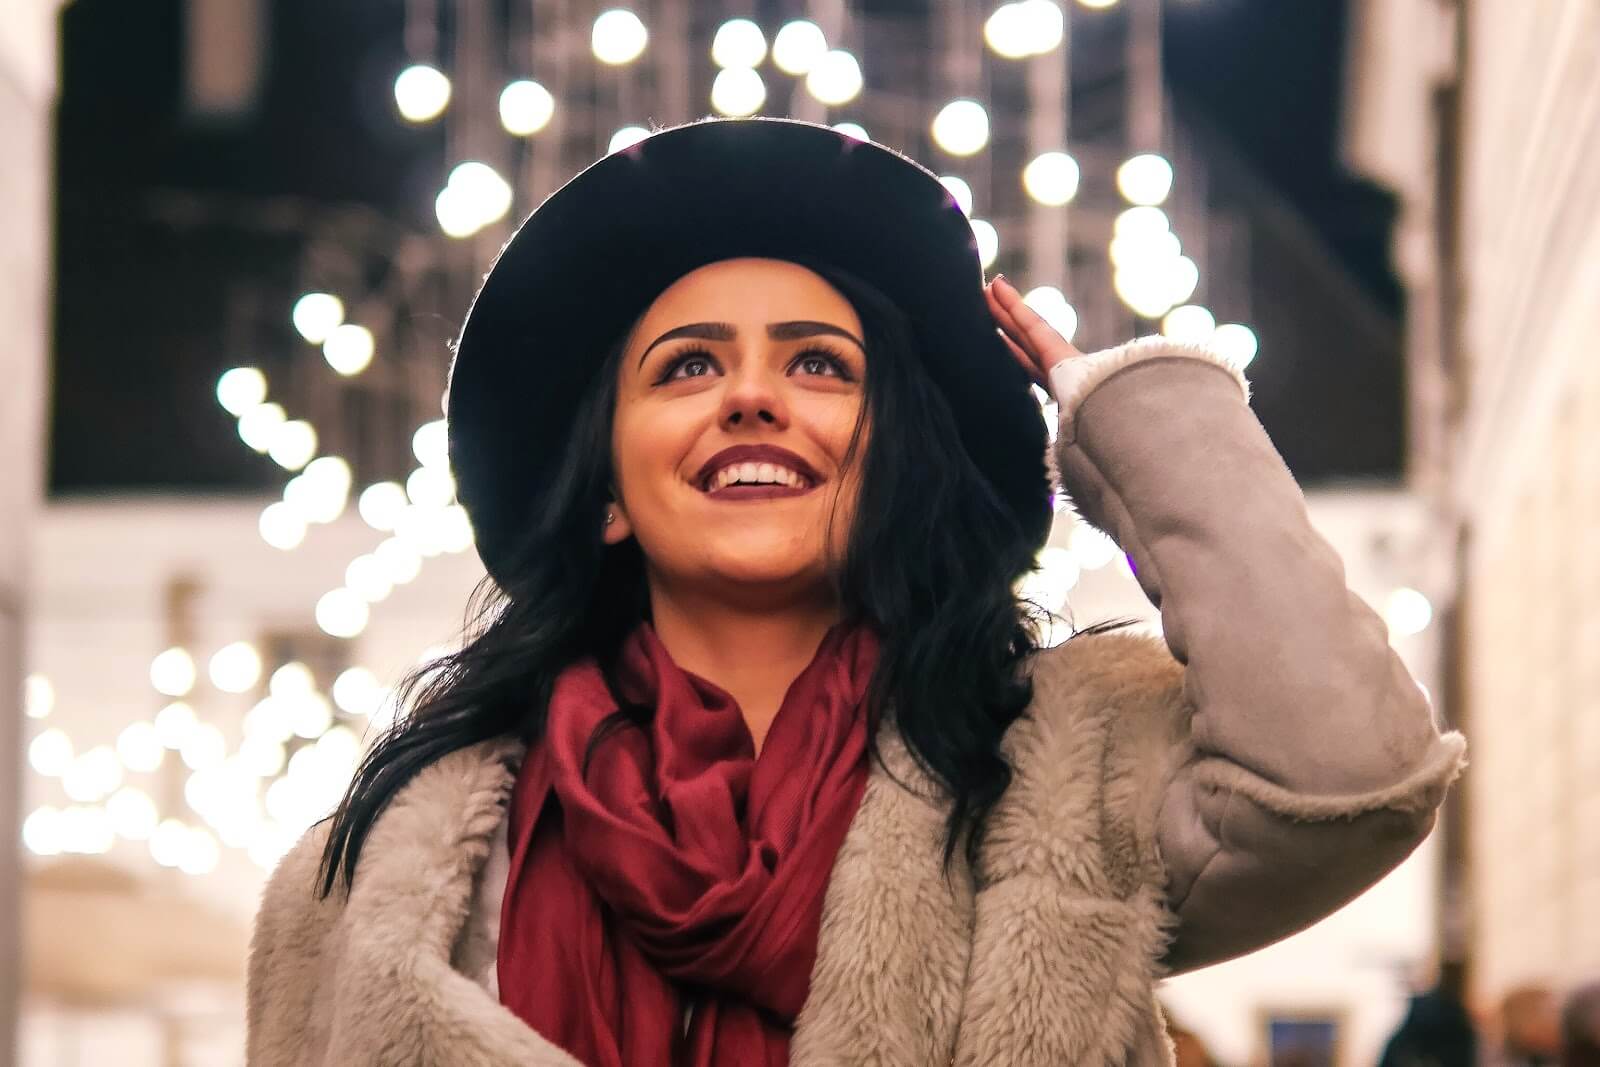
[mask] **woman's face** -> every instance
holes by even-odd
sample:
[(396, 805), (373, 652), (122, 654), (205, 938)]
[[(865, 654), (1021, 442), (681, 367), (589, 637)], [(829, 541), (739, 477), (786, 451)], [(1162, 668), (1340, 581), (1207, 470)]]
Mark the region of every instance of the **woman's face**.
[[(846, 453), (857, 421), (863, 413), (866, 360), (860, 319), (847, 299), (813, 271), (779, 259), (739, 258), (709, 264), (683, 276), (657, 298), (639, 321), (622, 354), (612, 439), (618, 518), (604, 533), (609, 543), (637, 537), (654, 587), (778, 599), (813, 596), (827, 584), (829, 560), (841, 558), (854, 515), (868, 430), (864, 424), (856, 460), (846, 469)], [(828, 519), (838, 504), (830, 540)]]

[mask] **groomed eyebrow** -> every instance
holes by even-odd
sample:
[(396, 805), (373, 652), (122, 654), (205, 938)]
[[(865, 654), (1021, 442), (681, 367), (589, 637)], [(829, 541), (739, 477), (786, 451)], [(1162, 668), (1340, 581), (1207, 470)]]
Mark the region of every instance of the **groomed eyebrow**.
[[(853, 342), (864, 351), (864, 343), (846, 330), (828, 323), (805, 320), (796, 320), (767, 324), (766, 331), (769, 339), (780, 341), (796, 340), (819, 335), (836, 336)], [(719, 341), (731, 341), (736, 339), (738, 331), (733, 324), (721, 322), (705, 322), (683, 325), (666, 331), (648, 346), (640, 358), (640, 367), (651, 350), (662, 343), (679, 338), (688, 337)]]

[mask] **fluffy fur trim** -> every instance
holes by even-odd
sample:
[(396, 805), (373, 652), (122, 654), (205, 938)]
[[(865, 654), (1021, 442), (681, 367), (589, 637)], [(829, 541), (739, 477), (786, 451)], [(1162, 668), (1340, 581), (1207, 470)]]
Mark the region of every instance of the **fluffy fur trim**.
[(1050, 374), (1052, 390), (1059, 407), (1058, 445), (1075, 440), (1075, 419), (1078, 409), (1094, 389), (1117, 373), (1137, 364), (1159, 359), (1193, 359), (1212, 364), (1230, 375), (1237, 383), (1245, 400), (1250, 399), (1249, 383), (1237, 366), (1217, 351), (1205, 345), (1175, 342), (1159, 335), (1136, 339), (1117, 346), (1057, 364)]

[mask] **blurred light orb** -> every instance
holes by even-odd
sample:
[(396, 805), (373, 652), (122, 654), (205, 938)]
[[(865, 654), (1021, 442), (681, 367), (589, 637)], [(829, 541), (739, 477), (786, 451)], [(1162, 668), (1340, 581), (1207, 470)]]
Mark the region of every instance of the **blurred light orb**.
[(1096, 570), (1109, 564), (1119, 556), (1120, 551), (1114, 541), (1102, 531), (1080, 520), (1074, 527), (1069, 537), (1068, 547), (1083, 570)]
[(1162, 334), (1171, 340), (1181, 343), (1204, 344), (1210, 341), (1216, 327), (1214, 316), (1207, 308), (1199, 305), (1187, 304), (1175, 308), (1166, 315), (1162, 323)]
[(968, 219), (975, 238), (980, 263), (985, 269), (993, 264), (998, 255), (999, 245), (999, 235), (993, 224), (984, 219)]
[(508, 83), (499, 96), (499, 112), (502, 125), (507, 132), (515, 136), (529, 136), (542, 130), (554, 116), (555, 102), (553, 95), (539, 82), (527, 78)]
[(447, 188), (456, 188), (472, 211), (480, 227), (498, 220), (508, 213), (513, 201), (513, 192), (508, 182), (492, 167), (480, 161), (470, 160), (459, 164), (452, 170), (447, 182)]
[(38, 774), (47, 777), (58, 777), (66, 773), (74, 759), (74, 748), (69, 736), (60, 728), (48, 728), (34, 738), (29, 747), (29, 763)]
[(739, 68), (754, 68), (764, 60), (767, 50), (766, 38), (759, 26), (749, 19), (736, 18), (724, 22), (715, 33), (712, 45), (712, 59), (718, 66), (726, 69)]
[(1117, 186), (1126, 200), (1135, 205), (1155, 207), (1165, 202), (1170, 193), (1173, 182), (1173, 170), (1171, 165), (1161, 154), (1145, 153), (1132, 157), (1121, 164), (1116, 175)]
[(970, 99), (958, 99), (945, 105), (933, 120), (931, 131), (935, 142), (948, 153), (960, 156), (969, 156), (979, 152), (989, 141), (989, 121), (987, 112), (981, 103)]
[(199, 722), (190, 705), (180, 701), (175, 701), (160, 709), (154, 721), (157, 735), (166, 749), (180, 750), (184, 741)]
[(1251, 363), (1258, 351), (1258, 342), (1255, 333), (1247, 326), (1235, 323), (1226, 323), (1217, 326), (1210, 340), (1211, 347), (1226, 358), (1237, 368), (1242, 370)]
[(459, 239), (470, 236), (481, 228), (476, 210), (465, 194), (465, 190), (459, 187), (447, 185), (435, 198), (435, 212), (442, 231), (448, 236)]
[(266, 453), (271, 443), (273, 435), (277, 428), (285, 422), (287, 417), (283, 408), (276, 403), (266, 402), (249, 409), (238, 418), (238, 433), (244, 443), (258, 453)]
[(333, 710), (327, 699), (321, 693), (309, 692), (293, 698), (293, 713), (292, 724), (295, 735), (308, 740), (316, 739), (328, 730), (333, 721)]
[(314, 677), (308, 665), (298, 661), (288, 661), (275, 669), (269, 679), (268, 689), (272, 697), (282, 700), (289, 700), (314, 691), (315, 685)]
[(284, 469), (292, 471), (299, 470), (316, 454), (318, 443), (315, 429), (305, 420), (289, 420), (277, 426), (272, 432), (268, 447), (268, 455)]
[(440, 518), (440, 542), (445, 552), (456, 553), (467, 551), (474, 544), (475, 536), (468, 516), (464, 508), (457, 504), (451, 504), (443, 509)]
[(1066, 549), (1047, 547), (1038, 552), (1035, 569), (1024, 576), (1018, 584), (1018, 593), (1020, 597), (1050, 612), (1058, 612), (1065, 606), (1069, 593), (1079, 580), (1079, 567), (1075, 558)]
[(62, 776), (62, 787), (70, 799), (85, 803), (97, 801), (115, 791), (122, 783), (123, 770), (114, 749), (109, 746), (101, 745), (93, 748), (77, 757)]
[(214, 836), (207, 830), (198, 827), (190, 830), (178, 859), (178, 867), (186, 874), (198, 876), (212, 872), (217, 867), (220, 857), (219, 846)]
[(765, 86), (758, 72), (748, 67), (730, 67), (718, 72), (711, 91), (711, 103), (721, 114), (743, 118), (752, 115), (760, 109), (766, 98)]
[(323, 343), (322, 348), (325, 360), (337, 373), (347, 377), (359, 374), (371, 363), (375, 349), (375, 340), (370, 330), (358, 324), (345, 323), (332, 330)]
[(260, 533), (264, 541), (272, 547), (286, 551), (296, 548), (304, 539), (307, 529), (307, 523), (291, 505), (281, 501), (269, 505), (263, 510), (258, 523)]
[(244, 720), (245, 740), (246, 745), (259, 739), (263, 742), (268, 741), (285, 742), (293, 736), (293, 698), (280, 698), (269, 696), (259, 701), (247, 712)]
[(210, 723), (200, 722), (195, 725), (184, 739), (179, 751), (183, 761), (191, 770), (203, 770), (219, 766), (226, 758), (226, 742), (220, 730)]
[(329, 523), (335, 520), (342, 514), (348, 499), (348, 489), (344, 484), (324, 478), (314, 478), (302, 473), (289, 481), (284, 488), (284, 501), (304, 523)]
[(1029, 291), (1024, 297), (1024, 303), (1030, 307), (1066, 340), (1070, 342), (1075, 334), (1078, 323), (1077, 313), (1060, 289), (1053, 286), (1040, 286)]
[(1078, 163), (1066, 152), (1053, 151), (1042, 153), (1029, 162), (1023, 170), (1022, 179), (1025, 190), (1036, 201), (1047, 206), (1059, 206), (1070, 202), (1075, 196), (1079, 188), (1081, 173)]
[(239, 750), (239, 755), (245, 767), (253, 774), (262, 778), (271, 778), (281, 773), (287, 761), (287, 752), (281, 739), (263, 732), (257, 732), (246, 737)]
[(832, 106), (840, 106), (855, 98), (861, 91), (863, 84), (861, 68), (854, 55), (844, 49), (835, 49), (826, 52), (815, 61), (806, 75), (806, 87), (813, 97), (825, 104)]
[(97, 806), (74, 805), (62, 812), (59, 823), (62, 851), (83, 854), (102, 854), (109, 851), (114, 843), (115, 835), (111, 820), (105, 809)]
[(343, 303), (337, 296), (323, 292), (309, 292), (298, 298), (292, 309), (291, 318), (296, 329), (307, 342), (321, 345), (344, 320), (345, 310)]
[(324, 773), (330, 773), (347, 780), (353, 772), (360, 753), (360, 739), (348, 726), (336, 725), (326, 730), (317, 741), (315, 747)]
[(950, 194), (963, 213), (970, 216), (973, 208), (973, 193), (969, 184), (962, 178), (952, 175), (940, 176), (940, 182)]
[(1413, 636), (1422, 632), (1427, 628), (1433, 618), (1433, 608), (1428, 598), (1415, 588), (1401, 587), (1391, 592), (1385, 602), (1384, 617), (1393, 636)]
[(454, 480), (448, 472), (438, 467), (421, 467), (414, 470), (407, 479), (406, 488), (407, 495), (416, 506), (428, 508), (441, 508), (450, 504), (454, 498), (455, 490)]
[(155, 830), (159, 822), (159, 813), (152, 799), (144, 792), (134, 787), (123, 787), (115, 792), (106, 802), (106, 809), (115, 833), (126, 840), (139, 841), (148, 839)]
[(33, 719), (42, 719), (49, 716), (55, 704), (55, 695), (53, 685), (47, 677), (41, 674), (35, 673), (27, 676), (24, 685), (24, 706), (26, 717)]
[(342, 638), (353, 638), (364, 630), (369, 620), (369, 609), (365, 600), (351, 590), (342, 587), (324, 594), (318, 601), (315, 608), (315, 618), (319, 627), (331, 636)]
[(772, 54), (775, 65), (781, 70), (791, 75), (800, 76), (806, 75), (828, 51), (825, 35), (819, 26), (809, 20), (799, 19), (787, 23), (777, 32), (772, 45)]
[(1022, 3), (1004, 3), (991, 14), (984, 24), (984, 39), (996, 54), (1009, 59), (1021, 59), (1033, 54), (1033, 43), (1029, 35), (1027, 14)]
[(1144, 264), (1132, 267), (1119, 267), (1113, 273), (1113, 286), (1119, 297), (1133, 310), (1142, 317), (1152, 319), (1163, 317), (1172, 306), (1173, 302), (1169, 297), (1171, 290), (1171, 280), (1167, 272), (1158, 265)]
[(216, 652), (209, 661), (208, 672), (214, 686), (223, 692), (234, 693), (244, 693), (251, 689), (260, 679), (262, 668), (260, 656), (255, 647), (245, 641), (236, 641), (225, 646)]
[(1065, 15), (1057, 0), (1023, 0), (1017, 6), (1020, 11), (1020, 18), (1030, 42), (1029, 55), (1041, 55), (1054, 49), (1062, 43), (1065, 35)]
[(396, 585), (405, 584), (415, 579), (420, 572), (423, 557), (398, 537), (390, 537), (378, 545), (373, 554), (383, 565), (390, 580)]
[(224, 372), (218, 379), (216, 394), (220, 405), (231, 414), (238, 417), (264, 401), (267, 393), (267, 384), (264, 374), (256, 367), (237, 367)]
[(832, 130), (859, 141), (865, 142), (870, 141), (870, 136), (864, 126), (854, 122), (841, 122), (833, 125)]
[(150, 773), (159, 769), (164, 757), (164, 749), (160, 736), (152, 722), (138, 721), (127, 725), (119, 734), (116, 743), (117, 756), (126, 768), (137, 773)]
[(25, 847), (36, 856), (57, 856), (62, 850), (60, 812), (52, 806), (42, 806), (29, 814), (23, 823), (21, 835)]
[(447, 423), (445, 419), (437, 419), (424, 424), (414, 432), (412, 440), (412, 451), (419, 463), (428, 467), (448, 468), (448, 438)]
[(1190, 299), (1198, 286), (1199, 278), (1198, 267), (1192, 259), (1185, 255), (1179, 255), (1165, 261), (1165, 267), (1167, 288), (1165, 296), (1170, 306), (1184, 303)]
[(374, 555), (364, 554), (353, 559), (347, 567), (345, 574), (345, 585), (366, 601), (374, 603), (385, 599), (393, 589), (393, 583), (389, 578), (382, 563)]
[(158, 692), (168, 696), (180, 697), (189, 693), (195, 684), (197, 671), (194, 662), (188, 651), (181, 647), (173, 647), (161, 652), (152, 661), (149, 674), (152, 685)]
[(341, 457), (329, 455), (320, 457), (311, 461), (302, 472), (306, 479), (316, 485), (336, 489), (342, 493), (347, 493), (351, 484), (353, 475), (348, 462)]
[(1092, 9), (1106, 9), (1115, 5), (1118, 0), (1078, 0), (1081, 6)]
[(622, 65), (633, 61), (642, 54), (648, 42), (648, 33), (644, 24), (634, 12), (626, 9), (613, 9), (600, 13), (593, 25), (591, 43), (594, 54), (601, 62), (611, 65)]
[(177, 868), (185, 848), (189, 829), (182, 821), (175, 818), (169, 818), (161, 821), (151, 836), (150, 846), (152, 856), (161, 866)]
[(1161, 234), (1170, 232), (1171, 228), (1169, 219), (1164, 211), (1157, 207), (1149, 206), (1136, 206), (1123, 210), (1114, 221), (1114, 236), (1138, 239), (1155, 239)]
[(441, 114), (450, 101), (451, 85), (449, 78), (438, 69), (428, 64), (416, 64), (405, 69), (397, 76), (394, 86), (394, 93), (398, 109), (404, 118), (414, 123), (428, 122)]
[(358, 510), (363, 520), (374, 529), (382, 531), (392, 531), (400, 515), (407, 506), (406, 490), (396, 482), (386, 481), (373, 484), (364, 489), (358, 499)]
[(627, 149), (641, 142), (650, 136), (650, 131), (642, 126), (630, 125), (618, 129), (611, 137), (608, 143), (608, 154), (613, 154)]
[(369, 716), (376, 711), (384, 696), (384, 691), (371, 671), (363, 667), (349, 667), (337, 677), (332, 687), (333, 700), (340, 709), (352, 715)]

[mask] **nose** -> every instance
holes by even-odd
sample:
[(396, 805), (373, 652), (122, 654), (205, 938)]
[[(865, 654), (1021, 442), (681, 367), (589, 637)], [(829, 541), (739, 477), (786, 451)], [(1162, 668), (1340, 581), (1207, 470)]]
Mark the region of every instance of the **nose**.
[(728, 378), (718, 421), (725, 429), (755, 423), (780, 427), (787, 425), (789, 417), (781, 386), (781, 375), (777, 374), (757, 356), (748, 356), (740, 362), (739, 369)]

